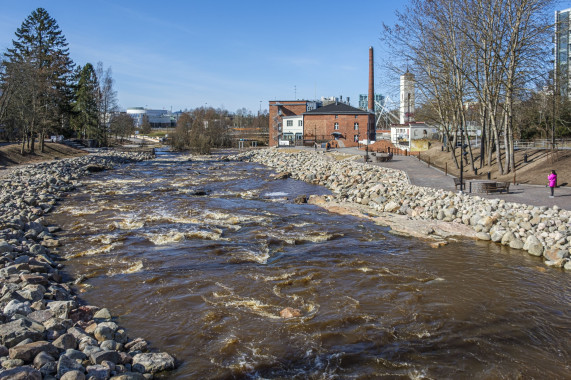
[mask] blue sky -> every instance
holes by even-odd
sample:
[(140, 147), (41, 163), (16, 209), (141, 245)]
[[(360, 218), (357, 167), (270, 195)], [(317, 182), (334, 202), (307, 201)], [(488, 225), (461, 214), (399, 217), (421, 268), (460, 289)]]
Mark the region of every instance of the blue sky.
[[(382, 76), (380, 34), (383, 22), (392, 25), (395, 21), (395, 9), (403, 10), (407, 0), (291, 1), (119, 1), (98, 0), (89, 2), (65, 0), (40, 1), (24, 0), (0, 0), (0, 47), (2, 51), (11, 46), (15, 31), (34, 9), (42, 6), (56, 19), (68, 42), (71, 56), (76, 64), (103, 62), (105, 67), (111, 67), (121, 108), (140, 106), (151, 108), (176, 110), (203, 106), (222, 107), (232, 111), (245, 107), (255, 113), (260, 108), (267, 109), (268, 100), (309, 99), (324, 96), (350, 96), (352, 105), (357, 106), (359, 93), (367, 93), (368, 69), (368, 48), (373, 45), (377, 62), (375, 69), (376, 83)], [(389, 90), (376, 85), (376, 92), (387, 94), (399, 86), (396, 82)]]

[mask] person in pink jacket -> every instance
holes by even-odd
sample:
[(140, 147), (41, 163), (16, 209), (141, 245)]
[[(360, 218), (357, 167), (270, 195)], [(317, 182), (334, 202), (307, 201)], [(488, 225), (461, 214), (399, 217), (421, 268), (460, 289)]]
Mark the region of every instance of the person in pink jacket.
[(554, 198), (554, 189), (557, 185), (557, 175), (555, 171), (556, 170), (552, 170), (551, 174), (548, 175), (548, 186), (550, 187), (551, 193), (550, 198)]

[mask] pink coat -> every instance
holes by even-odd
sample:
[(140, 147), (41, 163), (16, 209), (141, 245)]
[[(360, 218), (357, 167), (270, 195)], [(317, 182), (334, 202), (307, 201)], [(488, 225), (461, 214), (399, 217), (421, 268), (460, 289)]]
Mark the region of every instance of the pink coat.
[(557, 179), (557, 175), (552, 173), (550, 175), (549, 173), (548, 179), (549, 183), (549, 187), (556, 187)]

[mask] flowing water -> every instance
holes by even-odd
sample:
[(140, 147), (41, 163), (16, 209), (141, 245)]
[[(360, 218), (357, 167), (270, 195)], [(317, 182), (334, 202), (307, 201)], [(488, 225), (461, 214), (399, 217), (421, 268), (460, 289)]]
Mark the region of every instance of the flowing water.
[[(60, 235), (70, 274), (88, 277), (79, 290), (87, 302), (109, 308), (132, 337), (143, 336), (155, 347), (173, 354), (182, 362), (179, 368), (166, 376), (171, 379), (277, 378), (281, 379), (466, 378), (495, 379), (535, 378), (544, 379), (570, 378), (570, 276), (559, 270), (545, 268), (539, 260), (524, 253), (487, 243), (462, 240), (434, 250), (419, 240), (392, 235), (386, 228), (353, 217), (334, 215), (312, 205), (295, 205), (291, 199), (300, 194), (326, 194), (328, 190), (290, 179), (277, 181), (269, 180), (270, 169), (251, 163), (191, 160), (176, 154), (165, 154), (153, 161), (135, 164), (87, 178), (83, 187), (62, 202), (50, 220), (64, 228)], [(287, 307), (299, 310), (300, 316), (284, 320), (279, 312)]]

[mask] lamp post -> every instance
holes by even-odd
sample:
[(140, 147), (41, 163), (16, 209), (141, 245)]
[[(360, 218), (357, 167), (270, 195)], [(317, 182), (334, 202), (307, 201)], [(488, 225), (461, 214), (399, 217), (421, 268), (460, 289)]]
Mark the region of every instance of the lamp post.
[(463, 177), (463, 127), (460, 127), (460, 145), (461, 149), (460, 160), (460, 194), (464, 193), (463, 192), (463, 184), (464, 186)]

